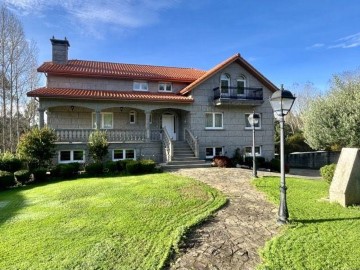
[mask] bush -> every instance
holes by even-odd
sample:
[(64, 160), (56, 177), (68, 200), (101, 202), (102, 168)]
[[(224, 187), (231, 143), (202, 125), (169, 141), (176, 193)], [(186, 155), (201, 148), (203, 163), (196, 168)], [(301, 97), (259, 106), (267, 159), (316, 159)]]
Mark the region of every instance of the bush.
[[(260, 157), (255, 157), (255, 160), (257, 168), (265, 168), (266, 166), (266, 162), (264, 157), (262, 157), (258, 156)], [(253, 166), (253, 157), (251, 156), (246, 156), (245, 159), (244, 164), (247, 166), (252, 168)]]
[(237, 164), (241, 165), (244, 164), (244, 161), (242, 152), (240, 148), (236, 148), (236, 149), (232, 158), (233, 165), (236, 166)]
[(12, 173), (21, 169), (22, 165), (22, 163), (20, 159), (16, 158), (13, 154), (9, 152), (4, 152), (0, 157), (0, 170), (11, 172), (13, 172)]
[(47, 179), (47, 169), (43, 168), (37, 168), (39, 169), (35, 169), (32, 171), (33, 177), (34, 182), (38, 183), (45, 182)]
[[(280, 159), (274, 158), (270, 161), (270, 170), (273, 171), (277, 172), (281, 172), (281, 163)], [(290, 170), (288, 165), (286, 163), (285, 165), (285, 173), (289, 173)]]
[(106, 132), (101, 131), (99, 130), (95, 130), (97, 131), (92, 132), (89, 137), (88, 147), (90, 156), (91, 156), (96, 163), (98, 163), (102, 162), (103, 158), (108, 154), (108, 144), (109, 146), (107, 139)]
[(17, 182), (21, 184), (25, 184), (30, 179), (30, 175), (31, 175), (29, 170), (19, 170), (15, 172), (14, 171), (14, 175)]
[(147, 159), (143, 160), (141, 160), (139, 161), (140, 165), (140, 172), (143, 173), (151, 173), (155, 171), (155, 168), (156, 164), (153, 160)]
[(139, 166), (141, 166), (139, 162), (138, 161), (130, 160), (126, 162), (126, 172), (130, 174), (140, 174), (141, 172), (141, 167)]
[(15, 185), (16, 183), (14, 177), (14, 176), (11, 172), (3, 171), (0, 170), (0, 189), (2, 190)]
[(216, 167), (225, 167), (227, 168), (232, 167), (232, 163), (230, 159), (226, 156), (215, 156), (213, 159), (212, 165)]
[(104, 170), (107, 172), (112, 174), (115, 173), (119, 172), (118, 167), (118, 163), (114, 161), (108, 161), (106, 162), (105, 162), (104, 166)]
[(85, 170), (87, 174), (91, 176), (95, 176), (102, 175), (104, 167), (102, 163), (96, 162), (95, 163), (91, 163), (85, 166)]
[(64, 179), (73, 177), (78, 174), (78, 172), (80, 168), (80, 164), (76, 162), (72, 163), (64, 164), (60, 164), (56, 165), (56, 167), (51, 170), (51, 176), (58, 177), (60, 177)]
[(320, 173), (322, 177), (326, 182), (330, 184), (331, 183), (335, 172), (336, 166), (336, 164), (329, 164), (331, 165), (326, 165), (320, 168)]

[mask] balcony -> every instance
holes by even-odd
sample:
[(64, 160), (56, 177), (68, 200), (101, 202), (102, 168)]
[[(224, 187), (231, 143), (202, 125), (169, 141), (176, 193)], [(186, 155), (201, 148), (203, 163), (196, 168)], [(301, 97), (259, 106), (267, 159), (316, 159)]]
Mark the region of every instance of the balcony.
[[(107, 135), (108, 142), (115, 142), (119, 143), (136, 142), (157, 141), (161, 141), (161, 130), (150, 130), (149, 139), (146, 138), (146, 130), (128, 130), (106, 129), (101, 129), (101, 131), (105, 131)], [(87, 143), (91, 132), (96, 131), (93, 129), (56, 129), (55, 133), (57, 136), (57, 142), (60, 143), (68, 142), (69, 143)]]
[(216, 106), (227, 105), (236, 105), (255, 106), (260, 105), (264, 102), (263, 99), (263, 89), (261, 88), (243, 87), (245, 88), (231, 87), (217, 87), (213, 89), (214, 93), (214, 103)]

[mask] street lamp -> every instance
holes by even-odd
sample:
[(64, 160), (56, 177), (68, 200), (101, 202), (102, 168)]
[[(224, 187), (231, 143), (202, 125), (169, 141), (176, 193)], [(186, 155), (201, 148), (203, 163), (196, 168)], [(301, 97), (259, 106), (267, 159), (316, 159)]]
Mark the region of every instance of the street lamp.
[(284, 118), (288, 113), (290, 111), (293, 104), (295, 100), (295, 98), (290, 91), (284, 89), (282, 84), (281, 89), (273, 93), (270, 99), (270, 103), (273, 109), (276, 119), (279, 120), (280, 126), (280, 166), (281, 172), (280, 195), (280, 200), (279, 213), (278, 223), (284, 224), (288, 222), (289, 213), (288, 212), (286, 197), (286, 191), (287, 189), (285, 179), (285, 163), (284, 158), (285, 160), (284, 141)]
[(256, 158), (255, 155), (255, 127), (259, 122), (259, 114), (255, 114), (253, 111), (253, 113), (249, 115), (248, 120), (252, 128), (252, 139), (253, 143), (252, 148), (253, 166), (253, 177), (257, 178)]

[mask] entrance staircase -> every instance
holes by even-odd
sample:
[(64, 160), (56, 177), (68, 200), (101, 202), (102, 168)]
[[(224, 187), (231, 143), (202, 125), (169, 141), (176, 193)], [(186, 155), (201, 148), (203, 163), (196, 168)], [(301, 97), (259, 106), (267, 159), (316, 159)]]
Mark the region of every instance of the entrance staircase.
[(184, 168), (205, 168), (210, 167), (210, 163), (200, 159), (196, 157), (187, 142), (183, 141), (173, 141), (174, 147), (174, 149), (172, 161), (165, 164), (162, 164), (162, 167), (166, 170), (174, 170)]

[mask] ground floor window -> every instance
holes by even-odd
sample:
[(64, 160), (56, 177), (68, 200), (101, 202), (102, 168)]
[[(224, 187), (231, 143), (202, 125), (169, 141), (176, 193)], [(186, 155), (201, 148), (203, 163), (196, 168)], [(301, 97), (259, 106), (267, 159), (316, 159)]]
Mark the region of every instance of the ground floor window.
[(84, 152), (83, 150), (61, 150), (63, 151), (59, 151), (59, 163), (66, 163), (77, 162), (82, 163), (85, 161), (85, 157)]
[(212, 158), (215, 156), (222, 155), (223, 151), (223, 148), (221, 147), (206, 147), (206, 157), (207, 159)]
[(112, 160), (114, 161), (127, 159), (131, 159), (135, 160), (136, 158), (135, 150), (133, 149), (114, 149), (113, 151)]
[[(246, 147), (245, 148), (245, 156), (252, 156), (252, 147), (250, 146)], [(261, 146), (255, 146), (255, 156), (261, 156)]]

